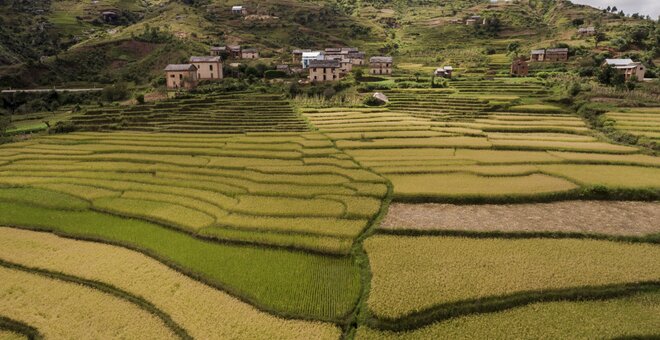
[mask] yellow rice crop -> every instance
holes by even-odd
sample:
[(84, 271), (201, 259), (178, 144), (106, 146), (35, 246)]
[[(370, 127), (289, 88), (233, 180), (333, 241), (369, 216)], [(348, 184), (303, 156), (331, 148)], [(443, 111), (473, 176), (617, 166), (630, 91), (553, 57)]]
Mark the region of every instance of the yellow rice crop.
[[(0, 258), (22, 264), (61, 272), (106, 283), (143, 297), (168, 314), (194, 337), (202, 339), (241, 338), (295, 339), (337, 339), (341, 331), (333, 324), (281, 319), (267, 314), (222, 292), (191, 279), (144, 255), (122, 248), (96, 243), (65, 239), (49, 234), (4, 228), (0, 228)], [(73, 312), (77, 309), (70, 307)]]
[(539, 165), (539, 169), (547, 173), (567, 177), (588, 185), (602, 185), (610, 187), (625, 188), (660, 188), (660, 168), (656, 168), (635, 166), (609, 165), (580, 165), (562, 164), (560, 165)]
[(13, 332), (11, 331), (4, 330), (0, 330), (0, 340), (28, 340), (28, 337), (22, 334)]
[(0, 295), (2, 299), (0, 306), (0, 315), (6, 315), (12, 319), (35, 327), (47, 338), (87, 338), (108, 339), (112, 338), (169, 339), (176, 338), (169, 328), (159, 319), (134, 304), (105, 293), (81, 285), (60, 281), (21, 271), (0, 267)]
[(636, 148), (627, 146), (598, 142), (572, 142), (550, 141), (524, 140), (510, 140), (499, 139), (495, 140), (491, 140), (493, 146), (519, 147), (529, 149), (544, 149), (553, 150), (586, 151), (621, 153), (631, 153), (639, 150)]
[(356, 339), (402, 339), (554, 339), (594, 339), (628, 337), (656, 334), (660, 323), (660, 294), (656, 292), (603, 301), (592, 301), (570, 302), (566, 301), (534, 304), (501, 312), (474, 315), (456, 318), (411, 331), (398, 333), (374, 330), (363, 326), (358, 329)]
[(486, 177), (463, 173), (451, 173), (449, 174), (394, 175), (389, 176), (394, 188), (395, 196), (412, 197), (421, 195), (430, 196), (458, 196), (471, 195), (488, 196), (530, 194), (535, 194), (566, 191), (576, 188), (575, 184), (560, 178), (539, 174), (535, 174), (523, 176), (499, 177)]
[(571, 161), (596, 161), (612, 163), (634, 163), (638, 164), (660, 166), (660, 157), (656, 157), (647, 155), (639, 154), (618, 155), (610, 154), (599, 154), (576, 152), (567, 152), (549, 151), (550, 154), (557, 157)]
[(440, 304), (493, 296), (512, 294), (517, 292), (637, 282), (660, 279), (660, 246), (648, 244), (631, 244), (607, 241), (566, 239), (475, 239), (451, 237), (411, 237), (378, 236), (367, 239), (365, 245), (373, 274), (368, 306), (376, 315), (393, 318)]

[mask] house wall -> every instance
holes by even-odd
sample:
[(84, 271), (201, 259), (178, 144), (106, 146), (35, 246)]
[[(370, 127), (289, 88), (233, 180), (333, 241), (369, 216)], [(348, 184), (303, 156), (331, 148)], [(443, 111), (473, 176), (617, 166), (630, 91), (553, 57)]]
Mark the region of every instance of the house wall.
[(528, 65), (525, 63), (513, 63), (511, 67), (511, 73), (512, 75), (521, 76), (527, 76), (528, 74)]
[(331, 68), (327, 67), (323, 68), (319, 67), (309, 67), (309, 72), (308, 79), (313, 82), (335, 81), (340, 79), (339, 73), (337, 68)]
[(388, 75), (392, 73), (392, 63), (371, 63), (370, 66), (370, 74), (386, 74)]
[(222, 79), (223, 77), (222, 68), (222, 64), (219, 62), (196, 62), (195, 65), (197, 68), (197, 80)]
[(166, 73), (166, 83), (168, 89), (179, 89), (181, 88), (190, 89), (195, 87), (197, 83), (197, 73), (194, 71), (171, 71)]
[(566, 52), (557, 53), (555, 52), (550, 53), (546, 52), (545, 59), (545, 61), (567, 61), (568, 59), (568, 53)]
[(542, 54), (532, 54), (531, 56), (531, 60), (534, 61), (544, 61), (544, 55)]
[(257, 52), (242, 52), (242, 59), (258, 59), (259, 57), (259, 53)]

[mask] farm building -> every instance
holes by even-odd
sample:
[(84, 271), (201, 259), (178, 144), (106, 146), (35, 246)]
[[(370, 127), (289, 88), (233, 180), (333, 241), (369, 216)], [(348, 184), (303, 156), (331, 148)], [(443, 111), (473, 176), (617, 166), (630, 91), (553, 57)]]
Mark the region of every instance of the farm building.
[(259, 54), (258, 50), (253, 48), (248, 48), (250, 49), (243, 49), (241, 52), (241, 58), (244, 59), (257, 59), (259, 58)]
[(455, 19), (451, 19), (450, 22), (452, 24), (463, 24), (463, 20), (459, 18), (453, 18)]
[(281, 64), (276, 66), (276, 70), (284, 73), (288, 75), (292, 73), (290, 66), (285, 64)]
[(482, 19), (482, 17), (478, 15), (473, 15), (475, 16), (470, 16), (469, 18), (465, 20), (465, 24), (468, 25), (472, 25), (472, 26), (480, 24), (485, 24), (485, 19)]
[(325, 53), (332, 54), (340, 54), (342, 49), (340, 48), (325, 48), (324, 51)]
[(595, 27), (587, 27), (585, 28), (579, 28), (577, 31), (578, 34), (582, 36), (588, 36), (596, 34), (596, 32)]
[(516, 76), (523, 77), (527, 76), (529, 71), (529, 66), (526, 60), (522, 59), (519, 59), (512, 62), (510, 72), (512, 76)]
[(624, 75), (625, 80), (627, 81), (631, 80), (632, 77), (636, 77), (637, 80), (643, 80), (646, 71), (644, 66), (639, 62), (635, 62), (631, 59), (628, 58), (624, 59), (606, 59), (603, 64), (604, 67), (608, 65), (614, 68), (619, 73)]
[(192, 56), (189, 61), (196, 66), (197, 70), (197, 80), (219, 80), (223, 78), (223, 74), (221, 58), (218, 56)]
[(341, 76), (340, 71), (340, 62), (335, 60), (310, 60), (308, 65), (309, 73), (308, 77), (309, 81), (314, 82), (318, 82), (335, 81), (339, 80)]
[(388, 56), (377, 56), (369, 58), (370, 68), (370, 74), (385, 74), (389, 75), (392, 74), (393, 58)]
[(545, 52), (545, 56), (544, 60), (547, 61), (551, 62), (562, 61), (567, 61), (568, 59), (568, 52), (569, 52), (568, 48), (553, 48), (551, 49), (547, 49)]
[(365, 53), (363, 52), (350, 52), (346, 55), (351, 61), (352, 64), (357, 66), (364, 65), (365, 63)]
[(227, 47), (225, 46), (212, 46), (210, 49), (210, 55), (213, 56), (222, 56), (222, 55), (227, 53)]
[(537, 61), (539, 62), (544, 61), (545, 55), (545, 50), (543, 49), (536, 49), (538, 50), (533, 50), (531, 51), (530, 60), (533, 61)]
[(350, 47), (343, 47), (345, 48), (341, 48), (341, 54), (347, 54), (359, 52), (359, 50), (358, 48)]
[(311, 50), (309, 49), (297, 49), (292, 51), (292, 63), (296, 64), (297, 63), (301, 63), (302, 61), (302, 57), (303, 53), (307, 52), (311, 52)]
[(229, 45), (225, 47), (227, 48), (227, 50), (229, 53), (229, 57), (235, 59), (240, 59), (242, 56), (241, 50), (242, 50), (240, 45)]
[(303, 52), (301, 58), (301, 63), (303, 68), (307, 68), (309, 65), (310, 61), (315, 60), (323, 60), (324, 58), (324, 53), (320, 51), (311, 51), (309, 52)]
[(448, 79), (452, 77), (453, 67), (451, 66), (445, 66), (438, 68), (434, 71), (434, 75), (439, 77), (448, 78)]
[(196, 87), (198, 79), (197, 78), (197, 67), (192, 64), (168, 64), (164, 70), (166, 74), (166, 84), (168, 89), (191, 89)]
[(243, 6), (238, 5), (236, 6), (232, 6), (231, 11), (232, 14), (235, 15), (246, 15), (247, 13), (247, 9)]

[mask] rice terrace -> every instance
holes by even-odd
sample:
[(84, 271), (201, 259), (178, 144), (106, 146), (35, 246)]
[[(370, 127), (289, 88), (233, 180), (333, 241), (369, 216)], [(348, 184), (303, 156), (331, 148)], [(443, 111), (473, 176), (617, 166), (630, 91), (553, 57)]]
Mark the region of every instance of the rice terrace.
[(615, 0), (605, 9), (558, 0), (144, 0), (6, 0), (0, 4), (0, 339), (660, 339), (660, 28), (654, 13), (623, 13)]

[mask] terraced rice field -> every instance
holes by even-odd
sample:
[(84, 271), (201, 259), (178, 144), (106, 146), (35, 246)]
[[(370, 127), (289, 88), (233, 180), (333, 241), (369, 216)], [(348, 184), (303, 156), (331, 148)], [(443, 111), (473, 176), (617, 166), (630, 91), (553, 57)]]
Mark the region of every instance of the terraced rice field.
[[(448, 98), (447, 89), (440, 89), (433, 94), (434, 90), (400, 90), (392, 93), (392, 102), (387, 108), (365, 109), (303, 109), (303, 113), (316, 128), (335, 142), (336, 146), (355, 159), (359, 164), (385, 176), (393, 182), (395, 200), (410, 201), (453, 201), (514, 200), (586, 196), (597, 188), (618, 192), (620, 196), (658, 198), (660, 186), (656, 180), (660, 175), (657, 157), (644, 155), (641, 150), (634, 147), (613, 144), (596, 137), (581, 119), (546, 105), (526, 105), (513, 108), (515, 112), (501, 112), (465, 108), (466, 113), (444, 113), (442, 99), (422, 100), (418, 98)], [(431, 115), (419, 115), (406, 109), (407, 104), (424, 112), (436, 112)], [(635, 176), (622, 176), (623, 171)]]
[(654, 107), (649, 108), (629, 108), (621, 110), (621, 112), (608, 112), (603, 117), (605, 126), (613, 128), (639, 137), (643, 137), (655, 143), (660, 143), (660, 108)]
[(265, 337), (269, 338), (336, 339), (341, 335), (339, 329), (332, 324), (281, 319), (257, 310), (253, 307), (225, 293), (190, 278), (142, 254), (119, 247), (89, 242), (66, 239), (45, 233), (5, 228), (0, 228), (1, 260), (19, 264), (25, 266), (63, 273), (84, 279), (98, 281), (143, 297), (161, 311), (168, 315), (192, 337), (202, 339), (235, 338), (239, 337), (250, 338)]
[(495, 313), (479, 314), (459, 317), (407, 332), (396, 332), (376, 330), (361, 325), (355, 339), (436, 339), (445, 337), (455, 339), (491, 338), (504, 339), (539, 338), (557, 339), (561, 338), (582, 339), (640, 337), (657, 335), (657, 325), (660, 321), (660, 293), (656, 292), (640, 293), (632, 296), (602, 301), (588, 301), (574, 302), (566, 301), (539, 303)]
[(447, 310), (482, 299), (479, 303), (486, 305), (504, 297), (511, 299), (530, 297), (535, 300), (535, 292), (567, 292), (566, 297), (582, 288), (586, 290), (607, 285), (621, 285), (660, 280), (660, 264), (656, 260), (660, 254), (660, 247), (653, 244), (634, 244), (607, 241), (567, 239), (480, 239), (422, 236), (418, 237), (386, 236), (379, 235), (368, 239), (365, 244), (373, 276), (367, 305), (376, 318), (396, 320), (429, 310)]
[(101, 131), (114, 130), (158, 132), (195, 133), (215, 133), (273, 132), (302, 131), (307, 130), (307, 125), (293, 111), (288, 101), (277, 95), (249, 93), (237, 93), (233, 94), (215, 94), (134, 106), (92, 109), (87, 110), (84, 114), (73, 117), (72, 121), (79, 130)]
[[(311, 315), (324, 320), (335, 320), (348, 314), (357, 298), (359, 287), (358, 268), (349, 257), (328, 257), (314, 254), (346, 255), (370, 221), (380, 211), (381, 201), (387, 191), (384, 179), (375, 173), (362, 169), (325, 137), (317, 133), (250, 135), (202, 135), (122, 133), (79, 133), (45, 137), (1, 147), (0, 188), (0, 224), (26, 226), (84, 238), (104, 240), (143, 251), (235, 294), (265, 309), (279, 311), (286, 315)], [(290, 252), (292, 248), (307, 252)]]

